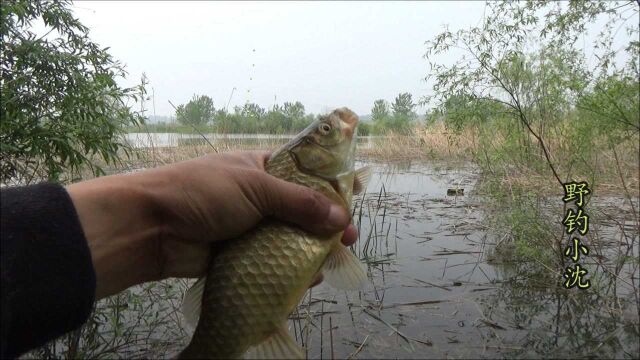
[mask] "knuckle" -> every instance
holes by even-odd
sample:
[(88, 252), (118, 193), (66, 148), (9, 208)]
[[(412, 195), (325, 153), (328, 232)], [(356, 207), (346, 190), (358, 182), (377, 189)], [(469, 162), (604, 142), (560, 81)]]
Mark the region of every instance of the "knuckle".
[(257, 205), (264, 216), (271, 215), (279, 216), (283, 210), (282, 197), (270, 175), (260, 171), (250, 171), (245, 174), (255, 185), (255, 192)]
[(304, 187), (300, 187), (299, 202), (300, 207), (302, 212), (308, 215), (317, 215), (323, 212), (324, 208), (324, 204), (321, 198), (321, 195), (315, 191), (308, 189)]

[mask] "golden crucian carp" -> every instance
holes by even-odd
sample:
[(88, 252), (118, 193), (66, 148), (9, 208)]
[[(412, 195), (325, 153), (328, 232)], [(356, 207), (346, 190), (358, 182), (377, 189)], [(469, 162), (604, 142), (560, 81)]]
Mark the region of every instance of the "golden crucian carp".
[[(287, 332), (287, 320), (317, 275), (321, 272), (327, 282), (338, 289), (360, 289), (366, 281), (366, 275), (358, 258), (341, 243), (342, 232), (326, 237), (311, 234), (291, 225), (274, 220), (265, 220), (257, 227), (239, 238), (216, 247), (212, 255), (206, 277), (199, 279), (184, 297), (183, 312), (188, 322), (197, 325), (189, 346), (179, 356), (183, 358), (238, 358), (245, 355), (261, 358), (304, 358), (303, 352)], [(266, 165), (266, 171), (272, 175), (316, 190), (351, 211), (352, 195), (361, 191), (366, 184), (370, 173), (369, 168), (354, 169), (354, 156), (357, 139), (358, 116), (347, 108), (341, 108), (322, 116), (285, 145), (272, 154)]]

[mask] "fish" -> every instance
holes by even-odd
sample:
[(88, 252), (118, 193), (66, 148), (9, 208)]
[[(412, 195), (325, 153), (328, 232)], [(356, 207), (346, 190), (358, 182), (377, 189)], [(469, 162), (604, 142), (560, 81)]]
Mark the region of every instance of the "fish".
[[(260, 358), (304, 358), (303, 350), (291, 337), (287, 328), (288, 318), (318, 275), (322, 274), (325, 281), (336, 288), (348, 290), (360, 289), (366, 284), (367, 276), (359, 259), (341, 243), (342, 232), (327, 236), (311, 234), (289, 223), (267, 218), (252, 230), (237, 238), (219, 245), (215, 245), (205, 277), (200, 278), (185, 294), (182, 308), (186, 321), (196, 327), (188, 346), (179, 354), (178, 358), (240, 358), (244, 356)], [(368, 167), (354, 170), (358, 116), (347, 108), (339, 108), (317, 119), (286, 144), (272, 153), (265, 165), (266, 172), (279, 178), (317, 190), (336, 203), (351, 211), (352, 196), (365, 188), (371, 173)]]

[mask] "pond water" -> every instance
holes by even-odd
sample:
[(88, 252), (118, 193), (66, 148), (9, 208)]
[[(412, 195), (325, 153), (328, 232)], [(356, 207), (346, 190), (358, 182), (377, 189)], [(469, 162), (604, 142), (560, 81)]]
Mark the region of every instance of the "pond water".
[[(500, 342), (490, 339), (482, 329), (484, 316), (477, 302), (480, 293), (496, 291), (496, 271), (483, 261), (483, 247), (486, 236), (481, 227), (482, 215), (472, 192), (478, 177), (478, 170), (468, 163), (452, 168), (428, 164), (411, 164), (391, 165), (372, 163), (374, 173), (365, 195), (357, 198), (354, 218), (360, 229), (360, 238), (354, 249), (368, 266), (369, 286), (361, 292), (338, 292), (325, 283), (312, 290), (301, 306), (298, 313), (303, 320), (291, 320), (291, 327), (299, 342), (305, 344), (309, 358), (332, 358), (342, 358), (350, 357), (367, 358), (429, 358), (495, 356), (499, 351)], [(314, 323), (308, 336), (305, 332), (305, 317), (312, 313)], [(464, 196), (448, 196), (446, 191), (451, 188), (464, 188)]]
[[(609, 289), (592, 275), (594, 287), (588, 291), (567, 290), (554, 286), (559, 279), (532, 272), (530, 264), (489, 261), (489, 255), (497, 240), (486, 224), (485, 213), (475, 189), (480, 177), (479, 169), (470, 163), (407, 162), (390, 164), (367, 161), (374, 171), (366, 192), (354, 198), (354, 222), (359, 228), (359, 240), (352, 248), (366, 266), (369, 280), (365, 290), (352, 292), (338, 291), (324, 283), (309, 291), (289, 321), (289, 331), (311, 359), (330, 358), (414, 358), (595, 357), (638, 358), (638, 313), (632, 289), (638, 278), (637, 266), (619, 275), (620, 283), (611, 290), (619, 295), (613, 304), (604, 293)], [(139, 286), (101, 302), (104, 319), (93, 325), (102, 336), (92, 357), (174, 357), (189, 342), (190, 334), (178, 309), (182, 294), (188, 284), (185, 280), (168, 280)], [(602, 246), (614, 249), (621, 246), (620, 231), (610, 226), (601, 226), (598, 231), (610, 241)], [(449, 196), (448, 189), (463, 189), (463, 195)], [(125, 323), (113, 326), (116, 311)], [(619, 202), (611, 201), (612, 209), (603, 212), (619, 211)], [(593, 269), (603, 262), (594, 256), (597, 261), (588, 265)], [(638, 258), (638, 245), (628, 253)], [(358, 161), (357, 168), (366, 162)]]
[[(358, 225), (360, 237), (353, 249), (366, 265), (369, 280), (365, 290), (352, 292), (339, 291), (324, 283), (309, 291), (289, 321), (289, 332), (306, 351), (308, 358), (425, 358), (495, 356), (502, 342), (486, 338), (482, 312), (477, 303), (478, 293), (497, 291), (495, 270), (484, 262), (482, 252), (486, 236), (482, 229), (482, 215), (473, 193), (479, 170), (471, 164), (460, 164), (455, 167), (416, 163), (388, 164), (368, 162), (373, 171), (366, 193), (354, 198), (354, 222)], [(464, 188), (464, 196), (449, 196), (446, 191), (451, 188)], [(179, 351), (189, 340), (188, 332), (174, 351)], [(366, 165), (360, 160), (356, 167)]]
[[(597, 285), (597, 272), (592, 273), (593, 288), (588, 291), (568, 290), (554, 286), (559, 279), (532, 272), (532, 266), (502, 260), (503, 264), (487, 261), (496, 240), (485, 224), (484, 212), (474, 191), (479, 175), (478, 169), (471, 164), (407, 163), (400, 164), (369, 163), (375, 170), (366, 194), (355, 199), (354, 221), (360, 227), (360, 238), (354, 250), (368, 267), (369, 286), (361, 292), (340, 292), (323, 283), (309, 292), (290, 322), (290, 331), (301, 345), (305, 345), (308, 358), (409, 358), (582, 357), (586, 356), (638, 358), (639, 350), (637, 298), (633, 295), (633, 278), (638, 279), (638, 267), (630, 267), (620, 272), (620, 284), (613, 290), (618, 296), (606, 297), (607, 285)], [(610, 240), (601, 253), (614, 251), (623, 245), (618, 227), (593, 225)], [(464, 189), (464, 196), (449, 196), (447, 189)], [(584, 264), (594, 270), (605, 261), (601, 259)], [(638, 245), (629, 252), (638, 259)], [(638, 237), (637, 232), (631, 238), (637, 243)]]
[[(595, 272), (591, 275), (595, 286), (588, 291), (570, 290), (556, 287), (557, 278), (532, 272), (533, 267), (505, 260), (500, 264), (487, 260), (496, 239), (485, 225), (484, 212), (474, 191), (480, 172), (471, 164), (404, 163), (396, 164), (370, 163), (375, 171), (366, 193), (355, 200), (354, 220), (359, 226), (361, 236), (354, 250), (368, 266), (369, 286), (362, 292), (339, 292), (324, 283), (309, 293), (290, 322), (291, 331), (300, 344), (305, 344), (308, 358), (411, 358), (580, 357), (586, 356), (638, 358), (639, 350), (637, 298), (633, 295), (633, 279), (638, 277), (638, 266), (620, 271), (620, 284), (613, 290), (618, 296), (606, 297), (607, 285), (595, 285), (598, 280)], [(597, 226), (599, 232), (610, 240), (601, 253), (611, 252), (622, 246), (620, 229), (610, 226)], [(464, 196), (449, 196), (447, 189), (464, 188)], [(594, 269), (606, 262), (601, 258), (584, 265)], [(638, 247), (632, 246), (630, 254), (638, 259)], [(637, 233), (631, 237), (637, 244), (638, 238)]]

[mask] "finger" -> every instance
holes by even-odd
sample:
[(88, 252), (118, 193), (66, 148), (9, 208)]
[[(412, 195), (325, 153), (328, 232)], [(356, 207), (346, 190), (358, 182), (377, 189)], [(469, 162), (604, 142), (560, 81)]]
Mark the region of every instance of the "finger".
[(257, 189), (258, 207), (263, 215), (272, 215), (281, 220), (294, 223), (309, 231), (320, 234), (329, 234), (338, 232), (346, 228), (350, 221), (349, 213), (341, 206), (332, 203), (329, 199), (320, 193), (309, 188), (282, 180), (265, 173), (255, 178), (258, 183)]
[(353, 224), (349, 224), (345, 230), (342, 237), (342, 243), (346, 246), (350, 246), (354, 244), (358, 238), (358, 232), (356, 228)]
[(220, 155), (210, 155), (210, 157), (218, 159), (223, 159), (226, 164), (236, 167), (240, 167), (255, 168), (259, 169), (264, 170), (266, 162), (269, 158), (272, 152), (268, 151), (261, 151), (257, 150), (255, 151), (241, 151), (225, 153)]
[(243, 152), (240, 154), (244, 154), (250, 157), (252, 161), (252, 164), (255, 164), (257, 168), (261, 169), (265, 169), (266, 163), (270, 157), (272, 152), (271, 151), (257, 150), (252, 150), (254, 151), (249, 151)]

